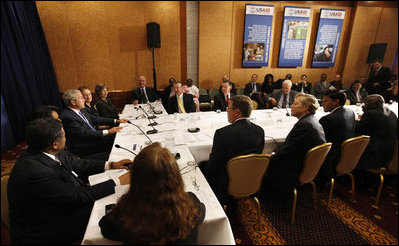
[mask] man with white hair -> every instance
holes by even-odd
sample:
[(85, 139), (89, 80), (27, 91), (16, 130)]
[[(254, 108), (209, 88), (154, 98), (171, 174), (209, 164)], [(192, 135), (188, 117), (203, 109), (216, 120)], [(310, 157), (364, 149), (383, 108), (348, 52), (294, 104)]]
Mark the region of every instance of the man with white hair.
[(64, 125), (68, 147), (71, 152), (79, 157), (83, 157), (92, 154), (102, 152), (110, 152), (114, 141), (115, 133), (119, 132), (123, 127), (115, 127), (105, 130), (98, 130), (93, 127), (97, 125), (115, 125), (118, 123), (126, 123), (128, 119), (113, 119), (96, 116), (88, 113), (82, 110), (85, 106), (85, 101), (80, 91), (71, 89), (64, 92), (62, 97), (67, 108), (63, 111), (61, 119)]
[(325, 136), (323, 128), (316, 117), (314, 116), (319, 106), (317, 99), (313, 95), (300, 93), (295, 96), (295, 100), (291, 109), (291, 115), (299, 119), (297, 122), (289, 133), (285, 141), (276, 151), (275, 155), (267, 154), (270, 158), (270, 164), (265, 177), (265, 181), (262, 189), (265, 191), (269, 190), (283, 196), (286, 194), (291, 194), (292, 188), (298, 184), (299, 175), (303, 168), (303, 164), (308, 150), (318, 145), (325, 143)]
[(298, 92), (291, 90), (292, 86), (292, 82), (289, 80), (285, 80), (282, 84), (282, 89), (274, 90), (271, 95), (270, 94), (269, 100), (273, 106), (273, 107), (282, 108), (290, 108), (295, 99), (295, 96)]

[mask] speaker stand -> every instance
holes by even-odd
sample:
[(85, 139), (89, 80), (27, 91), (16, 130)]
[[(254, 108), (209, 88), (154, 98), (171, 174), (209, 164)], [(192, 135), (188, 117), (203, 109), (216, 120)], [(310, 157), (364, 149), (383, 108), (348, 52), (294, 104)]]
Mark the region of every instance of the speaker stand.
[(154, 55), (155, 57), (154, 52), (154, 47), (152, 47), (152, 52), (153, 68), (153, 78), (154, 84), (154, 88), (157, 92), (157, 84), (156, 75), (155, 64)]

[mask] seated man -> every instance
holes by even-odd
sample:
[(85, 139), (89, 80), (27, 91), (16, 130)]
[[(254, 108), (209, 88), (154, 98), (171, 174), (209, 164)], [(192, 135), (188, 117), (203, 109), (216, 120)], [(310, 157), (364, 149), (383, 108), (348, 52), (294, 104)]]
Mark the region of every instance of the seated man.
[(335, 88), (337, 90), (341, 90), (343, 89), (342, 76), (340, 74), (336, 74), (334, 80), (330, 82), (330, 88), (328, 89), (333, 89)]
[(222, 83), (221, 88), (221, 93), (220, 93), (213, 98), (214, 102), (213, 106), (213, 110), (217, 110), (226, 111), (226, 109), (231, 98), (232, 97), (236, 95), (235, 93), (231, 91), (232, 89), (232, 87), (228, 81), (226, 81)]
[[(230, 81), (230, 79), (227, 75), (223, 75), (222, 79), (222, 83), (227, 82), (229, 82), (232, 88), (231, 90), (236, 94), (237, 93), (236, 89), (237, 90), (235, 87), (235, 84), (234, 83)], [(221, 87), (220, 85), (219, 92), (221, 92)]]
[(298, 92), (291, 90), (292, 84), (293, 83), (289, 80), (285, 80), (282, 85), (282, 89), (278, 89), (273, 91), (270, 97), (266, 97), (266, 100), (269, 100), (273, 107), (282, 108), (290, 108), (295, 99), (295, 96)]
[(302, 171), (305, 158), (307, 151), (316, 146), (325, 143), (325, 138), (323, 129), (318, 120), (314, 115), (319, 106), (317, 99), (312, 95), (299, 93), (295, 96), (295, 100), (291, 109), (291, 115), (299, 119), (292, 129), (289, 133), (284, 143), (276, 150), (276, 154), (274, 155), (269, 154), (271, 157), (270, 164), (264, 179), (264, 184), (262, 190), (269, 189), (269, 188), (278, 194), (286, 194), (293, 191), (291, 189), (297, 185), (300, 172)]
[(278, 79), (276, 82), (275, 88), (273, 89), (280, 89), (282, 88), (282, 84), (285, 80), (289, 80), (292, 81), (292, 74), (286, 74), (285, 78), (283, 79)]
[(119, 132), (123, 127), (116, 127), (106, 130), (97, 130), (93, 127), (96, 125), (113, 125), (117, 123), (123, 123), (127, 122), (127, 119), (113, 119), (101, 117), (90, 114), (85, 111), (81, 111), (85, 106), (85, 101), (80, 91), (71, 89), (64, 92), (63, 97), (64, 102), (68, 107), (63, 111), (61, 119), (64, 125), (65, 131), (66, 133), (68, 149), (74, 154), (80, 157), (100, 152), (110, 152), (115, 137), (114, 133)]
[(159, 99), (158, 95), (155, 89), (151, 87), (146, 87), (146, 80), (145, 76), (140, 76), (138, 80), (138, 87), (132, 91), (132, 103), (136, 105), (137, 104), (145, 104), (148, 102), (153, 102)]
[(301, 75), (301, 80), (298, 82), (293, 86), (293, 90), (303, 93), (311, 94), (312, 84), (308, 82), (307, 76), (308, 75), (305, 74)]
[(364, 113), (361, 117), (360, 121), (356, 122), (355, 133), (359, 135), (366, 135), (370, 136), (370, 141), (362, 155), (356, 168), (357, 169), (361, 169), (378, 168), (386, 166), (388, 161), (392, 156), (395, 143), (397, 139), (398, 127), (398, 118), (393, 112), (383, 105), (384, 104), (384, 100), (382, 96), (377, 94), (373, 94), (366, 97), (363, 108)]
[(172, 114), (176, 112), (181, 113), (185, 113), (196, 112), (196, 106), (195, 106), (193, 97), (191, 94), (187, 94), (183, 93), (183, 90), (181, 82), (177, 81), (173, 84), (173, 88), (175, 95), (168, 98), (168, 114)]
[(383, 96), (386, 103), (389, 103), (398, 102), (398, 81), (394, 81), (392, 87), (384, 91), (382, 95)]
[(260, 93), (262, 92), (262, 88), (261, 84), (256, 82), (256, 81), (258, 78), (257, 74), (253, 74), (251, 77), (251, 81), (249, 83), (245, 84), (244, 95), (251, 97), (253, 93)]
[(252, 109), (252, 104), (249, 97), (242, 95), (238, 95), (231, 98), (231, 103), (227, 109), (228, 121), (232, 124), (217, 130), (216, 130), (213, 141), (212, 153), (210, 153), (208, 162), (202, 163), (201, 162), (200, 167), (219, 201), (223, 205), (227, 203), (228, 199), (227, 191), (228, 179), (226, 166), (228, 161), (232, 158), (238, 156), (253, 153), (262, 153), (264, 147), (265, 139), (264, 130), (259, 126), (249, 121), (249, 119)]
[(368, 96), (367, 90), (363, 89), (363, 85), (361, 81), (360, 80), (356, 80), (351, 84), (350, 89), (346, 90), (346, 93), (351, 105), (355, 105), (358, 103), (363, 103), (364, 99)]
[(323, 97), (325, 93), (329, 88), (331, 86), (329, 82), (325, 81), (327, 80), (327, 74), (323, 73), (321, 76), (320, 82), (317, 82), (314, 87), (315, 98), (316, 97), (318, 99), (323, 99)]
[(340, 158), (342, 141), (354, 137), (355, 131), (355, 115), (352, 109), (344, 107), (346, 100), (346, 96), (343, 91), (333, 90), (327, 90), (323, 99), (323, 104), (324, 112), (329, 112), (331, 113), (322, 117), (319, 121), (323, 128), (325, 135), (326, 142), (331, 142), (332, 146), (326, 158), (315, 179), (318, 188), (321, 188), (334, 174), (336, 166)]
[(10, 218), (10, 232), (12, 244), (70, 244), (82, 238), (85, 232), (94, 201), (115, 193), (115, 185), (129, 184), (131, 175), (128, 173), (118, 178), (114, 178), (92, 186), (88, 186), (80, 179), (102, 172), (106, 169), (126, 169), (131, 160), (122, 160), (118, 162), (108, 162), (75, 158), (63, 151), (65, 144), (65, 134), (61, 121), (50, 118), (40, 118), (29, 123), (26, 129), (26, 136), (28, 148), (19, 158), (11, 172), (8, 184), (8, 195)]

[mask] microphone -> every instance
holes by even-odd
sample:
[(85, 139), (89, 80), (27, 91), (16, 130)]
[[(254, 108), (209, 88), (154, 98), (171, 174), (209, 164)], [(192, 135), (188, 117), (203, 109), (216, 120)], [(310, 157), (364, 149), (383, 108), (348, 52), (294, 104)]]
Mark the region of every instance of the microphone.
[(286, 110), (286, 116), (291, 116), (290, 113), (289, 113), (287, 108), (285, 108)]
[(139, 108), (146, 114), (148, 119), (154, 119), (158, 117), (154, 115), (153, 116), (149, 116), (145, 110), (140, 106), (142, 105), (139, 105)]
[(162, 110), (156, 110), (154, 106), (149, 102), (146, 103), (150, 106), (150, 107), (152, 110), (154, 114), (162, 114)]
[(146, 135), (149, 134), (153, 134), (158, 132), (158, 130), (156, 130), (153, 126), (153, 130), (152, 130), (147, 131), (147, 133), (147, 134), (139, 127), (138, 125), (134, 124), (128, 120), (127, 123), (128, 123), (135, 126), (147, 137), (151, 144), (154, 142), (147, 136), (149, 135)]
[(117, 148), (120, 148), (125, 150), (135, 155), (136, 157), (137, 154), (132, 151), (129, 150), (129, 149), (122, 147), (118, 144), (115, 144), (116, 149)]
[(140, 115), (135, 118), (136, 120), (145, 114), (142, 114)]

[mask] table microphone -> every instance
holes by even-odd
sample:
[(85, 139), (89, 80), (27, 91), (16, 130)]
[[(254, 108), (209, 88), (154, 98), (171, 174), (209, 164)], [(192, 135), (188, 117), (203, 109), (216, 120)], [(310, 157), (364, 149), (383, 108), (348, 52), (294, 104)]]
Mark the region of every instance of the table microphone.
[(158, 117), (154, 115), (153, 116), (149, 116), (145, 110), (140, 106), (142, 105), (139, 105), (139, 108), (146, 114), (148, 119), (154, 119)]
[(158, 132), (158, 130), (156, 130), (152, 125), (153, 129), (154, 130), (150, 130), (146, 132), (148, 133), (146, 134), (138, 125), (134, 124), (128, 120), (127, 123), (128, 123), (135, 126), (148, 138), (152, 145), (153, 141), (149, 138), (147, 134), (148, 134), (153, 134)]
[(154, 106), (149, 102), (146, 103), (150, 106), (150, 107), (152, 110), (154, 114), (162, 114), (162, 110), (156, 110)]
[(120, 148), (125, 150), (135, 155), (136, 157), (137, 154), (132, 151), (129, 150), (129, 149), (122, 147), (118, 144), (115, 144), (116, 149), (117, 148)]

